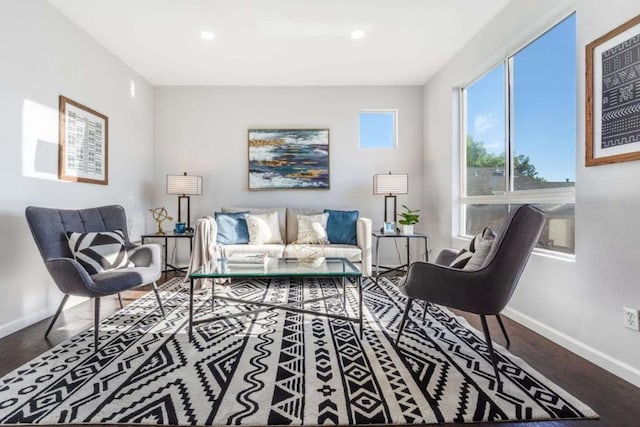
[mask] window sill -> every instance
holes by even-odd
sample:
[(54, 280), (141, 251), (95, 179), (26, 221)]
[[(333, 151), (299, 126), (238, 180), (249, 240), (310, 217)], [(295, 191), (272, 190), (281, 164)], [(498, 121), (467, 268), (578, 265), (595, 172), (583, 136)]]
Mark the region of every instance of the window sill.
[[(571, 262), (575, 263), (575, 254), (570, 254), (539, 248), (534, 248), (532, 255), (555, 260), (567, 262)], [(453, 236), (452, 241), (456, 248), (460, 250), (463, 246), (468, 248), (468, 246), (472, 238), (471, 236)]]

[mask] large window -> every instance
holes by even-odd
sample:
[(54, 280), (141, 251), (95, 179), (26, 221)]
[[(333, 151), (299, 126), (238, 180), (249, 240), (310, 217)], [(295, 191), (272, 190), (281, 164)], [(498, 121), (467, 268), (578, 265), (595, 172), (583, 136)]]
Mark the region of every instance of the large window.
[(575, 14), (572, 14), (516, 53), (508, 57), (462, 90), (462, 122), (463, 128), (461, 180), (461, 235), (476, 235), (486, 224), (498, 228), (502, 219), (509, 210), (524, 203), (537, 205), (547, 213), (547, 222), (538, 247), (565, 253), (574, 253), (575, 154), (576, 142), (576, 59)]

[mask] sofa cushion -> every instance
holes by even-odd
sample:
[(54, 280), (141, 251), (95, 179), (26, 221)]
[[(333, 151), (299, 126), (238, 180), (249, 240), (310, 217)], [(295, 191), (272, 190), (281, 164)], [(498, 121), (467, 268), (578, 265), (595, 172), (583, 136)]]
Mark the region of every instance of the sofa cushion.
[(70, 250), (75, 258), (84, 268), (91, 275), (120, 268), (134, 267), (134, 265), (129, 259), (126, 249), (124, 239), (124, 234), (122, 230), (114, 230), (116, 231), (94, 232), (83, 233), (75, 232), (67, 232), (66, 234)]
[(252, 214), (263, 214), (273, 212), (275, 211), (278, 212), (278, 220), (280, 228), (280, 235), (284, 237), (286, 234), (286, 220), (287, 208), (266, 208), (226, 207), (222, 207), (221, 210), (223, 212), (232, 212), (236, 213), (241, 212), (248, 212)]
[(247, 214), (246, 217), (247, 225), (249, 232), (249, 245), (275, 244), (283, 243), (278, 220), (278, 211), (262, 214)]
[(349, 244), (353, 245), (357, 244), (357, 231), (356, 227), (359, 211), (346, 211), (325, 209), (324, 212), (329, 214), (327, 225), (327, 231), (329, 242), (332, 244)]
[(245, 211), (243, 212), (228, 213), (222, 212), (215, 212), (214, 215), (217, 227), (217, 243), (226, 245), (229, 244), (245, 244), (249, 243), (249, 234), (246, 220), (246, 216), (249, 212)]
[(286, 208), (286, 243), (291, 243), (297, 240), (298, 234), (298, 224), (297, 215), (310, 215), (321, 214), (323, 213), (321, 208)]
[(301, 244), (328, 244), (329, 242), (327, 237), (326, 226), (329, 214), (324, 213), (323, 214), (307, 215), (297, 215), (298, 234), (294, 243)]
[(220, 247), (222, 257), (229, 257), (238, 254), (256, 253), (257, 252), (266, 253), (268, 257), (275, 258), (282, 258), (285, 250), (285, 244), (273, 244), (255, 245), (240, 244), (236, 245), (224, 245)]
[(285, 247), (284, 254), (285, 257), (296, 258), (304, 258), (321, 256), (328, 257), (342, 257), (346, 258), (352, 262), (362, 262), (362, 251), (359, 247), (352, 245), (336, 244), (332, 244), (324, 246), (320, 245), (304, 245), (290, 244)]

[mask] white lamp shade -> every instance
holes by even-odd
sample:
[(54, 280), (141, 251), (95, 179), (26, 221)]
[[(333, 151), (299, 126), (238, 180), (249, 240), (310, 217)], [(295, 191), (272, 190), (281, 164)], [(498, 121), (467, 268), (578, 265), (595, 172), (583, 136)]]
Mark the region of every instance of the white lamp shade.
[(378, 174), (373, 176), (373, 194), (408, 194), (408, 174), (390, 174)]
[(202, 176), (193, 176), (184, 174), (186, 175), (167, 175), (167, 194), (178, 195), (202, 195)]

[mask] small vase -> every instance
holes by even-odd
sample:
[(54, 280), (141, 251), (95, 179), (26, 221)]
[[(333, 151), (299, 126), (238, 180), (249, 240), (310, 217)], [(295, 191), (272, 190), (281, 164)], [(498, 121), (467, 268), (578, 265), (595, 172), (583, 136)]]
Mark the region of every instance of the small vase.
[(414, 233), (414, 226), (413, 224), (411, 225), (402, 225), (402, 234), (409, 235), (415, 234)]

